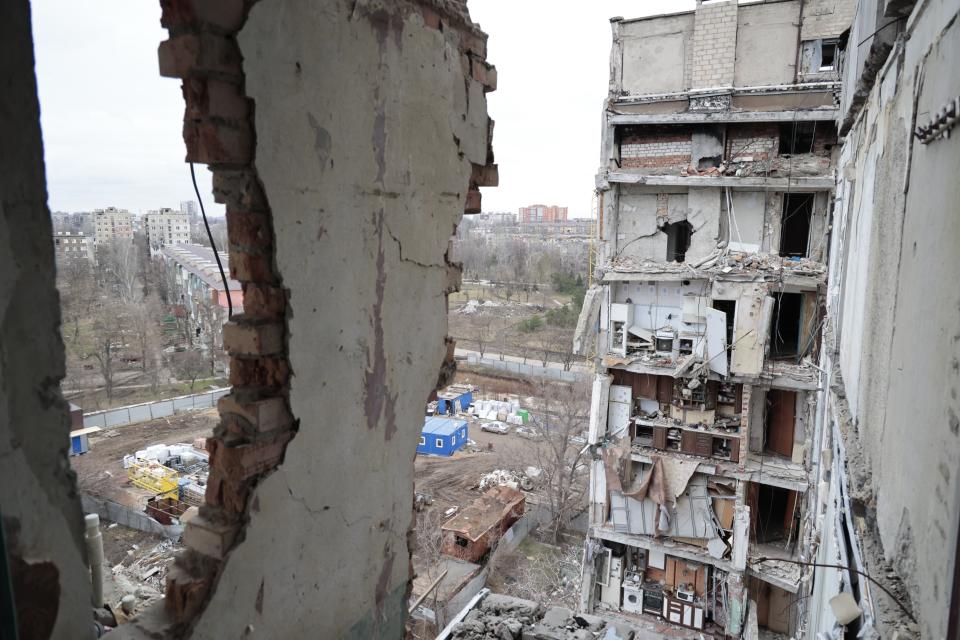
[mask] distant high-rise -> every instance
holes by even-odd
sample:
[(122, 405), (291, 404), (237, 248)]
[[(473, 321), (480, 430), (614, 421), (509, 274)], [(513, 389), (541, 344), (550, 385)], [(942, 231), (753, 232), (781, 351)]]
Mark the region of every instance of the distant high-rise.
[(534, 222), (559, 222), (566, 221), (568, 216), (568, 207), (551, 206), (539, 204), (535, 204), (527, 207), (521, 207), (519, 210), (519, 217), (520, 221), (525, 223)]
[(94, 210), (94, 236), (96, 245), (106, 244), (115, 239), (133, 239), (133, 216), (128, 210), (111, 207)]
[(188, 215), (191, 221), (199, 216), (199, 212), (198, 203), (195, 201), (180, 201), (180, 212)]
[(158, 210), (150, 211), (144, 215), (144, 224), (148, 245), (154, 248), (182, 244), (190, 242), (190, 226), (189, 215), (181, 210), (179, 212), (169, 208), (162, 208)]

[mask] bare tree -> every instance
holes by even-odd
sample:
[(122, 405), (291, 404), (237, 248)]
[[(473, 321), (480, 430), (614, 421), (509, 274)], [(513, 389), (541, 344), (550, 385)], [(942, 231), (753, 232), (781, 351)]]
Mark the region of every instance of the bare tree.
[(210, 372), (208, 361), (199, 350), (190, 350), (175, 354), (172, 362), (176, 375), (180, 380), (190, 380), (190, 390), (193, 391), (197, 379), (201, 376)]
[(139, 247), (134, 241), (120, 238), (116, 238), (101, 253), (101, 263), (103, 267), (112, 277), (113, 283), (116, 287), (116, 291), (122, 302), (129, 304), (139, 302), (143, 297), (143, 288), (140, 277), (141, 267), (139, 257)]
[(65, 338), (70, 338), (69, 343), (76, 346), (80, 336), (80, 322), (89, 316), (91, 307), (97, 295), (90, 263), (87, 259), (71, 259), (58, 262), (58, 285), (65, 329), (68, 324), (72, 330), (64, 332)]
[(472, 323), (474, 328), (473, 334), (481, 359), (484, 355), (487, 347), (495, 336), (493, 329), (492, 331), (493, 316), (481, 316), (475, 318)]
[(97, 360), (99, 367), (108, 401), (112, 401), (114, 388), (114, 378), (124, 346), (124, 315), (111, 305), (102, 304), (95, 314), (92, 329), (92, 352), (88, 355)]
[(540, 393), (542, 404), (537, 410), (532, 425), (536, 437), (528, 441), (528, 451), (524, 460), (542, 470), (541, 490), (543, 503), (549, 514), (548, 536), (555, 544), (561, 531), (582, 508), (586, 489), (586, 472), (590, 458), (584, 454), (584, 444), (573, 440), (588, 428), (589, 420), (589, 389), (583, 384), (550, 383), (542, 381)]

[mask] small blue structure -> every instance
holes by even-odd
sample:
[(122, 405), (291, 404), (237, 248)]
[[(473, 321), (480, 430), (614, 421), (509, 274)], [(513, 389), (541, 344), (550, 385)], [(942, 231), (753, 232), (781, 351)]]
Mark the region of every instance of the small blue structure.
[(449, 386), (437, 394), (437, 404), (436, 415), (455, 414), (461, 412), (466, 412), (473, 400), (472, 395), (474, 389), (471, 385), (455, 384)]
[(417, 454), (425, 454), (449, 456), (464, 445), (468, 438), (468, 422), (462, 420), (432, 416), (425, 419), (417, 450)]

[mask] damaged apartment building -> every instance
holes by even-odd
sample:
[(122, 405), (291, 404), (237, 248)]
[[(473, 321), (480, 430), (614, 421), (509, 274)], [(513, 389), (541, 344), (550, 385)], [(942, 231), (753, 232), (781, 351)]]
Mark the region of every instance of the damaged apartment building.
[(694, 11), (636, 19), (613, 18), (609, 94), (604, 111), (601, 166), (597, 179), (599, 244), (595, 286), (588, 292), (575, 339), (575, 350), (596, 358), (589, 440), (593, 453), (588, 534), (581, 604), (582, 610), (651, 617), (699, 632), (734, 637), (759, 628), (790, 635), (799, 629), (794, 601), (801, 590), (801, 567), (788, 561), (803, 558), (816, 531), (809, 514), (815, 415), (827, 276), (828, 242), (838, 144), (839, 44), (853, 17), (853, 0), (744, 3), (698, 1)]

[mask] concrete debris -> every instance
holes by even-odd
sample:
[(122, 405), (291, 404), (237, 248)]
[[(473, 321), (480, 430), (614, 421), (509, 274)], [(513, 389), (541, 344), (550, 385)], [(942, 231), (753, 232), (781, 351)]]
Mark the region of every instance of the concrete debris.
[(557, 606), (544, 607), (533, 601), (491, 593), (454, 628), (451, 638), (465, 640), (599, 640), (633, 640), (635, 632), (624, 624), (606, 620), (598, 616), (585, 614), (576, 614), (569, 608)]

